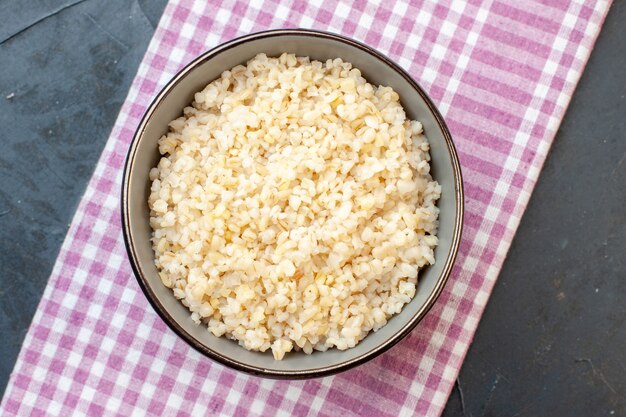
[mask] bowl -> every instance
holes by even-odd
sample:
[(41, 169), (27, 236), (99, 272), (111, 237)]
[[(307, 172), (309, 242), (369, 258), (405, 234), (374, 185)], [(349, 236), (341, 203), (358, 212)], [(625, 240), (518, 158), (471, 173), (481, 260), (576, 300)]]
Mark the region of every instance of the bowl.
[[(194, 348), (206, 356), (234, 369), (265, 377), (298, 379), (324, 376), (345, 370), (368, 361), (391, 347), (408, 334), (427, 313), (443, 289), (451, 270), (458, 250), (462, 227), (463, 209), (463, 193), (461, 171), (450, 133), (441, 115), (425, 92), (406, 72), (384, 55), (359, 42), (336, 34), (301, 29), (267, 31), (244, 36), (227, 42), (201, 55), (179, 72), (156, 97), (143, 117), (130, 145), (123, 175), (121, 202), (123, 233), (131, 265), (141, 288), (156, 311), (174, 332)], [(372, 332), (355, 347), (344, 351), (333, 349), (308, 355), (301, 352), (289, 352), (282, 361), (275, 361), (269, 350), (263, 353), (246, 350), (230, 339), (213, 336), (204, 325), (197, 325), (191, 320), (189, 310), (174, 297), (172, 290), (162, 284), (154, 264), (147, 199), (150, 191), (149, 171), (159, 160), (157, 141), (167, 131), (168, 123), (181, 115), (183, 108), (192, 102), (194, 93), (199, 91), (223, 72), (239, 64), (243, 64), (261, 52), (274, 57), (286, 52), (323, 61), (339, 57), (357, 67), (371, 84), (390, 86), (400, 94), (401, 102), (409, 118), (420, 120), (431, 147), (431, 174), (442, 186), (442, 195), (438, 203), (440, 211), (439, 243), (435, 251), (435, 264), (420, 271), (416, 296), (378, 332)]]

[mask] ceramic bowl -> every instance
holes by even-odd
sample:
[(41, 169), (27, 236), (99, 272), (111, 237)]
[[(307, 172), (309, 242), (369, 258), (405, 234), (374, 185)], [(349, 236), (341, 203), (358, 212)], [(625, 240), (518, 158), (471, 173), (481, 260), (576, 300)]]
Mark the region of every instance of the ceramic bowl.
[[(463, 192), (460, 166), (450, 133), (441, 115), (425, 92), (406, 72), (384, 55), (361, 43), (335, 34), (309, 30), (294, 29), (269, 31), (248, 35), (225, 43), (201, 55), (177, 74), (156, 97), (145, 114), (132, 140), (125, 165), (122, 188), (122, 216), (123, 232), (131, 265), (141, 288), (156, 311), (175, 333), (204, 355), (227, 366), (256, 375), (278, 378), (303, 378), (318, 377), (342, 371), (363, 363), (387, 350), (408, 334), (427, 313), (441, 292), (451, 271), (458, 249), (462, 229), (463, 207)], [(334, 349), (309, 355), (299, 352), (288, 353), (282, 361), (275, 361), (269, 351), (264, 353), (248, 351), (229, 339), (212, 335), (205, 326), (195, 324), (190, 317), (190, 313), (161, 282), (158, 276), (150, 240), (149, 210), (147, 202), (150, 188), (149, 171), (160, 160), (156, 142), (167, 130), (168, 122), (180, 116), (183, 109), (192, 102), (194, 93), (202, 89), (223, 72), (239, 64), (244, 64), (261, 51), (273, 57), (286, 52), (322, 61), (339, 57), (361, 70), (364, 77), (372, 84), (390, 86), (400, 94), (402, 104), (409, 118), (420, 120), (431, 147), (431, 172), (442, 188), (442, 196), (438, 203), (440, 210), (439, 244), (435, 251), (436, 264), (420, 271), (418, 288), (414, 299), (377, 332), (372, 332), (354, 348), (342, 351)]]

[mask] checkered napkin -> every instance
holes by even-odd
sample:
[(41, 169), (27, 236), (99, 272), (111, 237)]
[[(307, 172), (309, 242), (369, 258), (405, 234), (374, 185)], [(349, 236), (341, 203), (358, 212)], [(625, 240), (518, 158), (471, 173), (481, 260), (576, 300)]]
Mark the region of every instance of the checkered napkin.
[[(364, 2), (266, 0), (250, 4), (243, 0), (173, 0), (168, 4), (70, 228), (16, 364), (0, 408), (0, 414), (25, 416), (48, 415), (213, 415), (306, 416), (362, 415), (379, 416), (438, 416), (443, 409), (554, 136), (598, 34), (611, 1), (605, 0), (432, 0)], [(464, 235), (454, 271), (438, 302), (416, 329), (393, 349), (366, 364), (333, 377), (295, 382), (266, 380), (235, 372), (198, 354), (170, 331), (149, 305), (131, 273), (120, 231), (119, 196), (122, 167), (130, 140), (147, 105), (175, 72), (203, 51), (236, 36), (270, 28), (303, 27), (333, 31), (361, 40), (391, 57), (415, 77), (435, 101), (448, 122), (458, 150), (465, 180), (466, 206)]]

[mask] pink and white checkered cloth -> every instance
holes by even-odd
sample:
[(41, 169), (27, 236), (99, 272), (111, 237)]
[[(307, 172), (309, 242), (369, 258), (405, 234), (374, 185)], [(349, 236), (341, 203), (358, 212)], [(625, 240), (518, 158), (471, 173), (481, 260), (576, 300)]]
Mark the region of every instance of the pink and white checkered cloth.
[[(435, 416), (441, 414), (552, 141), (610, 6), (610, 0), (430, 0), (367, 2), (264, 0), (249, 5), (243, 0), (172, 0), (167, 6), (71, 226), (23, 346), (0, 407), (0, 414), (25, 416), (50, 415), (225, 415), (299, 415)], [(454, 271), (436, 306), (409, 336), (390, 351), (362, 366), (334, 377), (296, 382), (265, 380), (232, 371), (200, 355), (171, 332), (149, 305), (131, 273), (120, 231), (119, 196), (122, 167), (128, 145), (146, 107), (163, 85), (185, 64), (200, 53), (228, 39), (251, 32), (278, 27), (305, 27), (333, 31), (364, 41), (397, 61), (428, 91), (447, 120), (459, 152), (465, 180), (466, 206), (464, 235)]]

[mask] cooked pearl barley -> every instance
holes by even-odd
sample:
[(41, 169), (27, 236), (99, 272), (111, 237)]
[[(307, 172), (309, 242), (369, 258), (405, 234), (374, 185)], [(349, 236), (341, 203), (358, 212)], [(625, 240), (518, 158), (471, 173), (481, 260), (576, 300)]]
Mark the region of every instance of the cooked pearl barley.
[(247, 349), (263, 351), (271, 349), (275, 359), (282, 360), (286, 352), (352, 348), (372, 330), (378, 330), (415, 295), (419, 267), (434, 263), (440, 186), (429, 175), (429, 147), (419, 122), (407, 119), (396, 92), (389, 87), (369, 85), (358, 70), (340, 59), (319, 62), (287, 54), (271, 59), (261, 53), (249, 62), (227, 71), (195, 95), (193, 105), (184, 109), (184, 115), (170, 123), (170, 131), (159, 140), (160, 162), (150, 173), (152, 184), (149, 200), (156, 263), (161, 279), (189, 309), (195, 322), (205, 322), (213, 335), (230, 337)]

